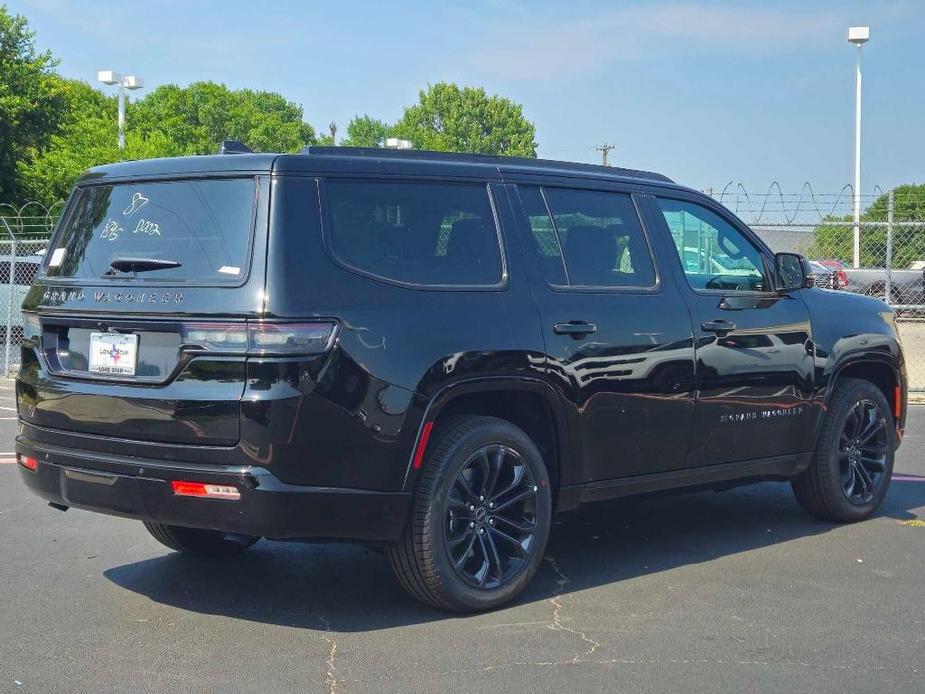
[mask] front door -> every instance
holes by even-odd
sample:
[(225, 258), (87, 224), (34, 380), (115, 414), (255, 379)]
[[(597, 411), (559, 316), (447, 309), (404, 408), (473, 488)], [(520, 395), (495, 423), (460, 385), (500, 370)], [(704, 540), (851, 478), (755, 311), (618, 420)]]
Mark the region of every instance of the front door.
[(676, 197), (646, 198), (654, 220), (672, 239), (678, 256), (674, 269), (691, 313), (695, 338), (697, 385), (696, 419), (688, 465), (699, 466), (793, 454), (811, 449), (816, 415), (812, 399), (813, 349), (808, 311), (799, 293), (780, 294), (773, 291), (770, 274), (774, 259), (756, 242), (749, 231), (717, 204), (681, 194)]
[(590, 483), (683, 468), (693, 423), (693, 387), (694, 355), (689, 312), (672, 278), (664, 279), (632, 194), (614, 190), (522, 185), (510, 188), (515, 209), (520, 208), (523, 245), (537, 301), (545, 344), (548, 379), (568, 408), (569, 425), (568, 464), (562, 467), (573, 479), (562, 479), (563, 484)]

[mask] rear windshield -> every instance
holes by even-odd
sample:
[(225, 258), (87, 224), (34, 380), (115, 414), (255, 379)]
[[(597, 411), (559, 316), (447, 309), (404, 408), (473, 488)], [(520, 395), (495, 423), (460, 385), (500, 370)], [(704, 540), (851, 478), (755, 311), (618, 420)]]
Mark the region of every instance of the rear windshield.
[[(250, 255), (257, 182), (252, 178), (234, 179), (176, 180), (167, 182), (97, 185), (78, 190), (75, 201), (65, 218), (54, 248), (48, 252), (47, 276), (94, 280), (135, 278), (139, 280), (222, 283), (238, 284), (246, 274)], [(159, 264), (129, 261), (166, 261)]]

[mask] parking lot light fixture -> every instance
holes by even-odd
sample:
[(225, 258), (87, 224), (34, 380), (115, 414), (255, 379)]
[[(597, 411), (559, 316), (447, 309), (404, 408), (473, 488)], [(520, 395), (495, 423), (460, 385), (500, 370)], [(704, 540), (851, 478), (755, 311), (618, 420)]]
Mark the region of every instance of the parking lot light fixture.
[(857, 26), (848, 28), (848, 41), (857, 47), (856, 56), (855, 123), (855, 168), (854, 172), (853, 247), (853, 267), (858, 268), (860, 264), (860, 207), (861, 201), (860, 197), (861, 135), (861, 105), (862, 83), (861, 58), (861, 46), (869, 40), (869, 27)]
[(144, 85), (143, 79), (136, 75), (121, 75), (120, 73), (110, 70), (98, 71), (97, 76), (98, 81), (109, 86), (118, 85), (119, 89), (118, 96), (118, 145), (120, 149), (124, 149), (125, 143), (125, 104), (126, 90), (136, 90), (142, 88)]

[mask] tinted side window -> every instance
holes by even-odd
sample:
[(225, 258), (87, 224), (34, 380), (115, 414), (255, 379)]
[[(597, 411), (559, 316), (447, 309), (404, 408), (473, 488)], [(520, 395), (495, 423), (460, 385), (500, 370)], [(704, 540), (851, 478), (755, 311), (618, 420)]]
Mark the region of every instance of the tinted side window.
[(496, 285), (502, 281), (502, 263), (497, 230), (486, 186), (477, 184), (459, 184), (345, 180), (328, 180), (325, 184), (331, 252), (344, 264), (376, 276), (405, 283), (424, 285), (462, 285), (477, 286)]
[(695, 203), (684, 201), (658, 198), (658, 203), (668, 225), (689, 284), (696, 289), (712, 289), (737, 291), (765, 291), (769, 286), (766, 279), (762, 255), (754, 245), (731, 224), (709, 209)]
[(532, 234), (528, 242), (529, 252), (532, 252), (543, 272), (546, 282), (552, 285), (567, 285), (568, 281), (556, 231), (547, 209), (545, 201), (539, 188), (535, 187), (521, 186), (519, 192), (530, 226)]
[(548, 188), (544, 192), (565, 260), (569, 284), (575, 286), (652, 287), (655, 283), (654, 266), (646, 239), (631, 198), (628, 194)]

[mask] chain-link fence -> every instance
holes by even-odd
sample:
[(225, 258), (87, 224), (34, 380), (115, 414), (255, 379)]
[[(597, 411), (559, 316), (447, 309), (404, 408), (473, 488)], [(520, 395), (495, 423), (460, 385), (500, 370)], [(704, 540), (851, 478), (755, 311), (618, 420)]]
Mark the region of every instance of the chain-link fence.
[(50, 236), (62, 208), (61, 203), (50, 208), (37, 203), (29, 203), (20, 207), (0, 203), (0, 336), (2, 340), (1, 356), (3, 372), (0, 376), (13, 373), (18, 367), (20, 356), (20, 345), (23, 337), (21, 306), (28, 288), (33, 282), (39, 265), (46, 250)]
[[(707, 191), (751, 226), (776, 251), (800, 252), (814, 262), (818, 285), (883, 298), (897, 311), (899, 329), (906, 352), (911, 389), (925, 392), (925, 186), (901, 186), (894, 190), (860, 196), (862, 214), (857, 226), (852, 220), (853, 194), (849, 186), (834, 194), (816, 194), (807, 183), (799, 193), (786, 194), (774, 183), (765, 194), (751, 196), (741, 184), (729, 184), (721, 191)], [(18, 207), (0, 203), (0, 357), (5, 374), (18, 368), (22, 335), (21, 303), (32, 282), (63, 204), (47, 207), (35, 202)]]
[(905, 349), (911, 390), (925, 391), (925, 186), (901, 186), (893, 190), (860, 196), (861, 215), (857, 225), (853, 219), (854, 198), (849, 186), (836, 194), (815, 194), (807, 183), (798, 194), (784, 194), (776, 183), (764, 195), (751, 195), (740, 185), (729, 185), (715, 197), (751, 226), (774, 251), (801, 253), (811, 260), (817, 275), (817, 286), (882, 298), (896, 310), (899, 330)]

